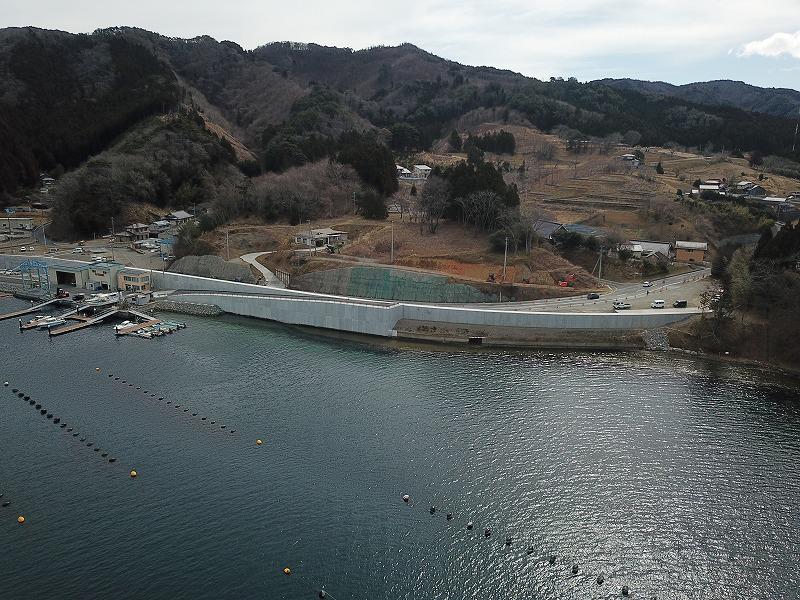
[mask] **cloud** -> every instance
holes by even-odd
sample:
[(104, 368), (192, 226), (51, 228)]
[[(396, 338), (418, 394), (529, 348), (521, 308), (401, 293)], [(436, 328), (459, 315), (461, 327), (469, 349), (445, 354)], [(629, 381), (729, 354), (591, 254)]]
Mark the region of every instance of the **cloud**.
[(800, 58), (800, 31), (793, 33), (776, 33), (762, 40), (758, 40), (747, 43), (736, 53), (741, 57), (755, 56), (776, 57), (787, 55), (791, 56), (795, 58)]

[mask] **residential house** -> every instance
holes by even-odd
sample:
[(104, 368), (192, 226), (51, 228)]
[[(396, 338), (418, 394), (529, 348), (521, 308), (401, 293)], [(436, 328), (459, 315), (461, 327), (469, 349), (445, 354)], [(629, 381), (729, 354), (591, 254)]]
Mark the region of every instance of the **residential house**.
[(432, 168), (426, 165), (422, 164), (417, 164), (419, 165), (414, 165), (413, 172), (413, 177), (417, 179), (427, 179), (432, 171)]
[(672, 244), (669, 242), (654, 241), (646, 240), (629, 240), (627, 244), (637, 245), (641, 246), (643, 254), (650, 252), (658, 252), (667, 257), (672, 257)]
[(126, 237), (128, 241), (133, 242), (148, 239), (150, 230), (148, 225), (143, 223), (135, 223), (125, 227)]
[(396, 169), (397, 175), (399, 179), (407, 179), (412, 178), (412, 172), (408, 169), (400, 165), (396, 165)]
[(39, 192), (43, 194), (47, 194), (50, 192), (50, 188), (55, 184), (55, 179), (46, 175), (43, 172), (40, 176), (40, 188)]
[(791, 220), (796, 210), (795, 206), (786, 198), (778, 197), (766, 197), (762, 198), (757, 198), (753, 200), (772, 209), (775, 212), (776, 216), (785, 220)]
[(554, 241), (554, 236), (560, 232), (567, 232), (563, 224), (545, 220), (536, 220), (533, 224), (533, 231), (538, 237), (546, 239), (552, 242)]
[(722, 184), (712, 183), (701, 183), (698, 188), (699, 193), (708, 192), (712, 192), (722, 194), (720, 193), (724, 193), (724, 187)]
[(618, 245), (617, 252), (624, 251), (630, 253), (630, 255), (637, 259), (642, 259), (643, 249), (641, 244), (634, 243), (630, 242), (626, 242)]
[(189, 221), (193, 218), (191, 214), (182, 210), (174, 211), (169, 214), (165, 216), (165, 219), (174, 225), (179, 226)]
[(749, 197), (766, 197), (767, 191), (762, 185), (755, 184), (746, 190), (746, 195)]
[(28, 217), (0, 217), (0, 232), (7, 234), (15, 232), (30, 232), (33, 228), (33, 219)]
[(148, 272), (124, 268), (117, 272), (117, 285), (119, 290), (140, 293), (146, 293), (151, 291), (150, 276)]
[(637, 156), (633, 154), (624, 154), (620, 156), (619, 155), (618, 159), (624, 162), (628, 165), (632, 167), (637, 167), (641, 164)]
[(334, 230), (330, 228), (319, 228), (304, 232), (294, 238), (295, 243), (304, 245), (309, 247), (316, 248), (323, 247), (329, 245), (335, 245), (344, 243), (347, 239), (347, 232)]
[(660, 251), (643, 251), (640, 258), (641, 258), (642, 262), (646, 262), (652, 264), (668, 264), (671, 258)]
[(708, 244), (704, 242), (680, 241), (675, 241), (675, 260), (678, 262), (705, 262)]
[(600, 229), (579, 223), (563, 224), (563, 226), (565, 231), (579, 234), (585, 237), (602, 238), (606, 238), (606, 233)]
[(149, 225), (149, 237), (153, 238), (157, 238), (161, 234), (169, 230), (171, 226), (170, 222), (166, 220), (159, 220), (154, 222)]

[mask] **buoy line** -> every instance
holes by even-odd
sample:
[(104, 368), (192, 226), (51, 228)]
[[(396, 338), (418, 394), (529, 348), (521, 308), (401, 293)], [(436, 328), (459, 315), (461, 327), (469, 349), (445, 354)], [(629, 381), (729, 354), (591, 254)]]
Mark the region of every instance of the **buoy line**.
[[(145, 398), (157, 398), (157, 400), (171, 406), (177, 410), (183, 408), (182, 412), (189, 416), (190, 413), (192, 417), (198, 417), (199, 412), (189, 412), (193, 409), (177, 403), (173, 404), (172, 400), (165, 400), (165, 396), (160, 396), (148, 389), (144, 389), (144, 386), (138, 385), (109, 372), (106, 377), (112, 381), (128, 385), (126, 386), (132, 388), (135, 386), (135, 391), (142, 391)], [(218, 429), (225, 431), (231, 435), (235, 435), (237, 430), (234, 428), (229, 428), (227, 424), (220, 424)], [(213, 419), (209, 420), (207, 416), (201, 416), (200, 421), (207, 421), (212, 425), (217, 425), (217, 421)], [(95, 368), (96, 373), (103, 372), (99, 366)]]
[[(564, 581), (577, 581), (582, 569), (584, 573), (583, 581), (588, 582), (592, 580), (579, 561), (573, 563)], [(537, 563), (555, 565), (558, 557), (554, 554), (548, 555), (538, 555), (532, 559)], [(414, 507), (418, 506), (409, 494), (402, 494), (401, 499), (405, 506)], [(476, 536), (476, 540), (487, 540), (493, 536), (493, 529), (485, 526), (482, 536)], [(594, 581), (597, 586), (608, 583), (608, 579), (605, 573), (601, 571)], [(475, 523), (470, 520), (463, 526), (456, 529), (456, 531), (475, 531)], [(633, 594), (630, 586), (626, 584), (620, 588), (620, 592), (623, 597), (627, 597)], [(510, 535), (505, 537), (502, 547), (507, 549), (513, 545), (515, 539)], [(526, 547), (523, 543), (524, 553), (528, 558), (535, 553), (534, 546), (529, 545)], [(427, 511), (432, 518), (439, 511), (435, 505), (431, 505)], [(416, 523), (421, 523), (425, 521), (430, 521), (430, 518), (420, 516), (412, 520)], [(445, 518), (446, 523), (451, 523), (454, 518), (452, 512), (447, 512)], [(656, 595), (651, 597), (655, 599)]]
[(102, 458), (107, 460), (110, 463), (115, 463), (118, 459), (105, 451), (93, 441), (81, 436), (80, 432), (74, 431), (74, 427), (69, 425), (66, 420), (48, 411), (48, 409), (23, 392), (18, 390), (14, 393), (27, 404), (34, 407), (40, 414), (64, 431), (71, 434), (71, 437), (82, 443), (88, 448), (90, 448)]

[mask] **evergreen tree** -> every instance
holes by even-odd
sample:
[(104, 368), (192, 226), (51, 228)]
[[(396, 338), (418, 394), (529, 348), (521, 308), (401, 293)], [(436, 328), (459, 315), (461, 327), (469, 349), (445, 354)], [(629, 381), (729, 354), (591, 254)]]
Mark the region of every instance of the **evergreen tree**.
[(460, 136), (456, 130), (453, 130), (450, 135), (449, 139), (449, 143), (450, 149), (454, 152), (460, 152), (462, 149), (462, 141)]

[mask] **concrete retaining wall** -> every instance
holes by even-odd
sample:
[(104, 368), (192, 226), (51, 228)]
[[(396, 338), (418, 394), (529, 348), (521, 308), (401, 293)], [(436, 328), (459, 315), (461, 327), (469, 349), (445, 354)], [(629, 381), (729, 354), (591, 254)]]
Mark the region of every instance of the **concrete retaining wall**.
[[(169, 298), (174, 301), (217, 306), (228, 313), (265, 319), (286, 323), (388, 337), (395, 336), (396, 325), (401, 319), (437, 323), (460, 324), (476, 326), (542, 329), (600, 330), (640, 330), (656, 328), (685, 320), (697, 312), (690, 310), (663, 310), (646, 312), (602, 313), (564, 313), (511, 311), (483, 308), (450, 307), (443, 305), (420, 305), (383, 301), (371, 301), (225, 281), (175, 273), (152, 271), (152, 282), (156, 289), (186, 290)], [(0, 268), (6, 269), (13, 268), (29, 257), (0, 255)], [(86, 263), (48, 257), (35, 257), (41, 261), (53, 265), (75, 266)]]
[(492, 327), (508, 327), (538, 329), (602, 330), (639, 330), (655, 328), (685, 320), (694, 312), (665, 310), (651, 313), (567, 313), (521, 312), (436, 306), (427, 306), (398, 303), (388, 306), (323, 299), (245, 296), (201, 293), (182, 293), (176, 297), (182, 301), (216, 305), (228, 313), (267, 319), (289, 324), (296, 324), (387, 337), (395, 336), (396, 324), (402, 319), (430, 322)]

